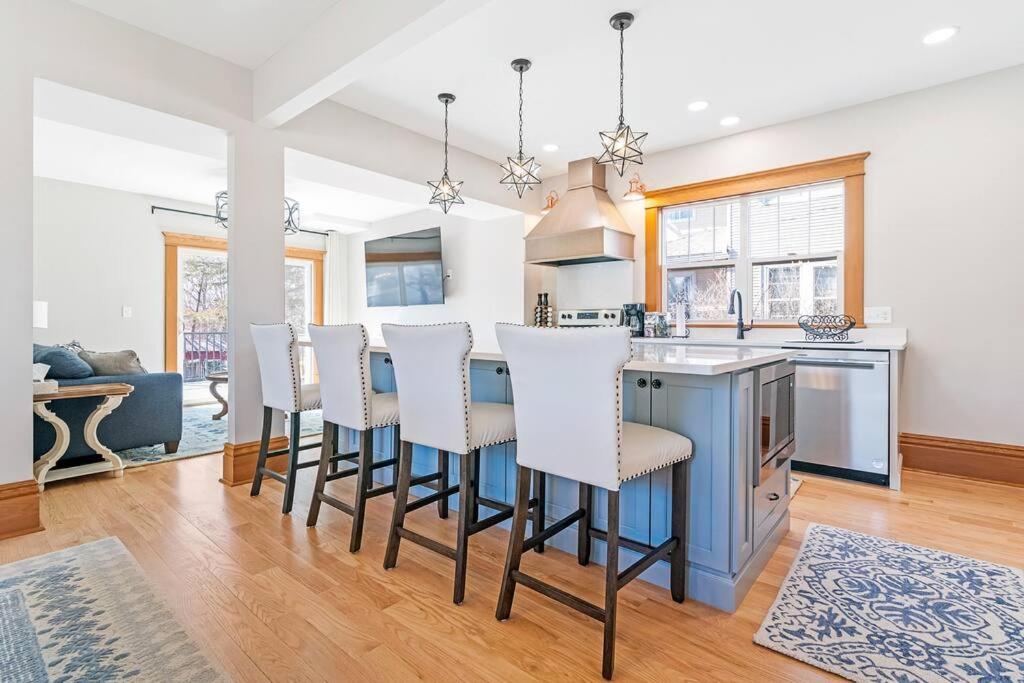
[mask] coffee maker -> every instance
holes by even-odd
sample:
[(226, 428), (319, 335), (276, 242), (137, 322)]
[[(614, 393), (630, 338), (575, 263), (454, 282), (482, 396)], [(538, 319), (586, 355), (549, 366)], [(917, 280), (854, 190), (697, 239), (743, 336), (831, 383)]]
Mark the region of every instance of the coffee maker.
[(644, 329), (646, 306), (644, 303), (631, 303), (623, 305), (623, 325), (629, 328), (632, 337), (644, 337)]

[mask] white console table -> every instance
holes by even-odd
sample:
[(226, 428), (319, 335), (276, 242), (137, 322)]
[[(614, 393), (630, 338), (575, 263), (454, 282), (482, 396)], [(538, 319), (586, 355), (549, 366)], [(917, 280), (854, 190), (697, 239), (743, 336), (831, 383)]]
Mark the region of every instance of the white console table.
[[(120, 457), (100, 442), (97, 435), (97, 429), (101, 421), (118, 407), (124, 398), (133, 392), (134, 387), (126, 383), (93, 384), (59, 387), (56, 392), (34, 395), (33, 400), (33, 412), (55, 428), (56, 438), (53, 447), (34, 464), (34, 476), (41, 492), (46, 482), (103, 472), (110, 472), (116, 477), (123, 476), (124, 464)], [(84, 438), (87, 444), (103, 458), (101, 462), (53, 470), (57, 462), (66, 452), (70, 442), (70, 427), (47, 406), (51, 401), (102, 396), (103, 399), (86, 420), (84, 427)]]

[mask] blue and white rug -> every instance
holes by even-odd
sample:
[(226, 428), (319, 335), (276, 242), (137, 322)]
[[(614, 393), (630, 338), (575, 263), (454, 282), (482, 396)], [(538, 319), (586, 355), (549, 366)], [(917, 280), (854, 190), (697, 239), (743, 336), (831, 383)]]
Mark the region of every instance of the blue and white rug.
[(131, 554), (115, 537), (94, 542), (10, 564), (0, 566), (0, 681), (26, 683), (96, 681), (210, 682), (223, 680), (222, 675), (183, 630), (163, 602), (154, 593)]
[(811, 524), (798, 556), (754, 641), (760, 645), (854, 681), (1011, 683), (1024, 681), (1024, 571), (827, 526)]
[[(221, 452), (227, 439), (228, 424), (227, 415), (219, 420), (213, 420), (212, 416), (220, 410), (219, 403), (206, 405), (186, 406), (183, 410), (183, 429), (178, 451), (172, 454), (165, 454), (163, 445), (136, 448), (119, 451), (118, 455), (125, 461), (126, 467), (136, 467), (154, 463), (170, 461)], [(307, 411), (302, 414), (301, 432), (304, 437), (318, 434), (323, 431), (321, 411)]]

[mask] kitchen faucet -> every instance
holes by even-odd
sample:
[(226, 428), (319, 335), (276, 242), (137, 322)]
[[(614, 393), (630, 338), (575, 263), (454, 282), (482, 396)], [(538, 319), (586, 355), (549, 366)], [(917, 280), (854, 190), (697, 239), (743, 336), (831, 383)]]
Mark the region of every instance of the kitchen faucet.
[(732, 289), (729, 300), (728, 314), (733, 315), (737, 313), (736, 303), (738, 300), (737, 333), (737, 339), (744, 339), (744, 332), (752, 330), (752, 326), (744, 326), (743, 315), (743, 307), (742, 294), (736, 289)]

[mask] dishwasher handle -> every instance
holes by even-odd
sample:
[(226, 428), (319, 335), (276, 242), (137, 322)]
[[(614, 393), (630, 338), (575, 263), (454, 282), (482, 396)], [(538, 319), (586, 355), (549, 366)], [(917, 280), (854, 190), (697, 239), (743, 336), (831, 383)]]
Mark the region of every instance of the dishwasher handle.
[(790, 362), (794, 365), (798, 366), (819, 367), (849, 368), (854, 369), (874, 369), (877, 363), (871, 362), (835, 359), (816, 359), (794, 358)]

